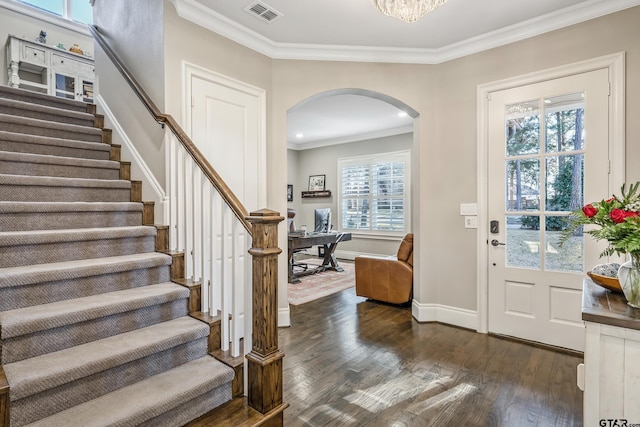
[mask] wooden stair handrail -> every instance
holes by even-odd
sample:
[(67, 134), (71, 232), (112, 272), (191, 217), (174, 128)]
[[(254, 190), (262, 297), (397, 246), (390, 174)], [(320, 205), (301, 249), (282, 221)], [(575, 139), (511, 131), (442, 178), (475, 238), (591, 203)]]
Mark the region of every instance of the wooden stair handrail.
[(252, 235), (252, 226), (246, 218), (249, 215), (247, 210), (225, 182), (198, 149), (186, 133), (171, 115), (161, 112), (132, 74), (120, 60), (96, 26), (88, 25), (89, 30), (98, 44), (107, 55), (117, 69), (156, 121), (161, 124), (169, 127), (169, 128), (203, 173), (218, 192), (222, 198), (249, 234)]

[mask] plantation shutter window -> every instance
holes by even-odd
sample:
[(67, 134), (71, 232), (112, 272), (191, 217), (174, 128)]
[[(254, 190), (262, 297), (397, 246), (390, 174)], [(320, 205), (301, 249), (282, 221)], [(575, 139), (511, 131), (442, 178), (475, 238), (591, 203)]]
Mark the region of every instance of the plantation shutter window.
[(401, 235), (408, 229), (409, 183), (409, 151), (403, 152), (383, 153), (372, 156), (338, 159), (338, 176), (340, 192), (339, 197), (339, 212), (341, 229), (348, 231), (359, 231), (364, 233)]

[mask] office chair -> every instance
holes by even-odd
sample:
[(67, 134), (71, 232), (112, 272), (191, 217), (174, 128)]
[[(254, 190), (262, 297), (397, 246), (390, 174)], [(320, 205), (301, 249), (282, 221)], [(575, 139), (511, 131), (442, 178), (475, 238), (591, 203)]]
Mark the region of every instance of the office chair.
[[(310, 247), (299, 248), (295, 249), (293, 253), (292, 258), (290, 261), (292, 265), (292, 268), (298, 268), (304, 271), (308, 269), (308, 264), (304, 263), (295, 263), (295, 254), (299, 252), (306, 251), (304, 250), (311, 248)], [(295, 232), (296, 230), (294, 219), (296, 212), (294, 209), (288, 208), (287, 211), (287, 215), (288, 233)]]

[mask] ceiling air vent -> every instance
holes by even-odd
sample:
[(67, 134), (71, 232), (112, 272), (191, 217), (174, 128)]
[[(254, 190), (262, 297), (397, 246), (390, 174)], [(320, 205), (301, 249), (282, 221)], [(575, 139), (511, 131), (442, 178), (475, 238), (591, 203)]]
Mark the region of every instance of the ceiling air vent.
[(276, 10), (262, 2), (257, 1), (248, 5), (244, 10), (256, 17), (268, 23), (269, 23), (283, 15)]

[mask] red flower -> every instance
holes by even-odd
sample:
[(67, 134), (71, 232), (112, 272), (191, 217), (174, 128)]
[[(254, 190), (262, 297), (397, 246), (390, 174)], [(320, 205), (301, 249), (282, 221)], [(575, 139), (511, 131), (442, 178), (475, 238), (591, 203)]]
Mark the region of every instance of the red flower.
[(624, 222), (626, 218), (640, 216), (638, 212), (630, 211), (626, 211), (621, 209), (615, 208), (617, 209), (613, 209), (610, 213), (610, 217), (614, 223), (620, 223)]
[(585, 215), (590, 218), (596, 215), (598, 211), (597, 210), (592, 204), (587, 204), (589, 205), (585, 205), (582, 210)]

